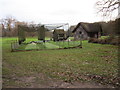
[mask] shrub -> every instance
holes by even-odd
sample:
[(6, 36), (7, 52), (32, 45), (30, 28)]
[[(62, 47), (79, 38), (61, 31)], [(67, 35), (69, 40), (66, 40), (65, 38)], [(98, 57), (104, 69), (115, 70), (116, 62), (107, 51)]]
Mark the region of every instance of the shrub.
[(97, 39), (95, 38), (90, 38), (88, 42), (91, 43), (97, 43)]
[(118, 36), (112, 36), (108, 37), (104, 39), (91, 38), (90, 38), (88, 42), (90, 43), (94, 43), (105, 44), (109, 44), (116, 45), (120, 45), (120, 37)]

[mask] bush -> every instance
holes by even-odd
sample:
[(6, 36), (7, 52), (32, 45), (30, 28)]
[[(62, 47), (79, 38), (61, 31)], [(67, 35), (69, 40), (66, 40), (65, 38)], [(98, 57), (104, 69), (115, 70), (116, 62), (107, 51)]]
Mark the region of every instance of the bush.
[(111, 40), (110, 44), (116, 45), (120, 45), (120, 38), (115, 38)]
[(120, 37), (118, 36), (112, 36), (108, 37), (104, 39), (91, 38), (90, 38), (88, 42), (90, 43), (94, 43), (105, 44), (109, 44), (116, 45), (120, 45)]
[(97, 40), (99, 39), (94, 38), (90, 38), (88, 42), (91, 43), (97, 43), (98, 41)]

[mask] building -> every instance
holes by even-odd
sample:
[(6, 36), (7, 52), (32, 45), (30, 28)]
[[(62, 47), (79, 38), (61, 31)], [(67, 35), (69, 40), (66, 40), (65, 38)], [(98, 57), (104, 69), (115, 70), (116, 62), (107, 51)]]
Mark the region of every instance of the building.
[(101, 36), (102, 29), (100, 24), (98, 23), (87, 23), (81, 22), (77, 24), (77, 25), (72, 32), (73, 34), (74, 32), (74, 38), (75, 40), (79, 40), (80, 38), (84, 40), (86, 39), (93, 38), (97, 38)]
[(55, 41), (64, 40), (65, 38), (65, 31), (62, 29), (57, 29), (53, 31), (53, 40)]
[(74, 33), (71, 32), (75, 29), (76, 25), (72, 25), (74, 26), (70, 26), (70, 27), (66, 34), (68, 35), (66, 36), (73, 37)]

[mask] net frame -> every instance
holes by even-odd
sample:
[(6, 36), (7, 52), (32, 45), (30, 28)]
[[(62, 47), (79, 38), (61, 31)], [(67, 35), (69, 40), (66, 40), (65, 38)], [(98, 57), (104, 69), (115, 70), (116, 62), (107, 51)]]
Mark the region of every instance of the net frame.
[(38, 40), (43, 40), (44, 42), (45, 38), (45, 34), (46, 28), (45, 29), (44, 25), (39, 25), (41, 26), (37, 25), (39, 26), (31, 25), (27, 26), (29, 25), (18, 25), (18, 38), (19, 44), (20, 44), (26, 40), (25, 33), (26, 32), (38, 32)]

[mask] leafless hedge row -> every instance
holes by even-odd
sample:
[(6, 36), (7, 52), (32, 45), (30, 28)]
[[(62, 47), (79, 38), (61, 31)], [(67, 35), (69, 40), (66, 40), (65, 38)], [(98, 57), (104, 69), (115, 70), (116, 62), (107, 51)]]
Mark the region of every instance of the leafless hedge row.
[(110, 36), (110, 37), (103, 39), (91, 38), (90, 38), (88, 42), (90, 43), (94, 43), (105, 44), (109, 44), (116, 45), (120, 45), (120, 37), (116, 36), (117, 37), (113, 36)]

